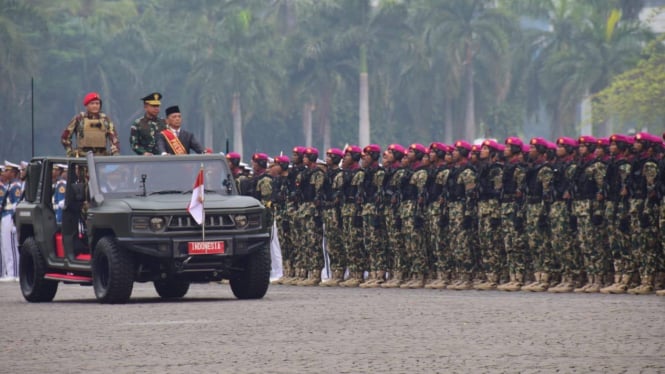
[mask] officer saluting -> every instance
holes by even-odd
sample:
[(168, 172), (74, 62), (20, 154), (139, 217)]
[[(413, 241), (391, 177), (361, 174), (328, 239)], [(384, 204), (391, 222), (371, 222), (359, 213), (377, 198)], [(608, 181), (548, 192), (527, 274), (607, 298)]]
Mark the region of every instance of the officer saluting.
[[(81, 112), (74, 117), (68, 124), (61, 137), (61, 142), (66, 151), (67, 156), (74, 157), (84, 156), (86, 152), (91, 151), (96, 155), (117, 155), (120, 153), (119, 144), (115, 127), (111, 120), (105, 114), (101, 112), (102, 102), (98, 93), (94, 92), (90, 92), (84, 97), (83, 104), (86, 108), (86, 112)], [(72, 145), (72, 138), (76, 135), (76, 149)]]
[(160, 109), (162, 95), (156, 91), (140, 99), (143, 101), (145, 113), (144, 116), (135, 120), (130, 129), (130, 144), (132, 149), (136, 154), (143, 155), (153, 155), (158, 154), (157, 145), (157, 137), (160, 132), (166, 128), (166, 124), (164, 119), (158, 117)]

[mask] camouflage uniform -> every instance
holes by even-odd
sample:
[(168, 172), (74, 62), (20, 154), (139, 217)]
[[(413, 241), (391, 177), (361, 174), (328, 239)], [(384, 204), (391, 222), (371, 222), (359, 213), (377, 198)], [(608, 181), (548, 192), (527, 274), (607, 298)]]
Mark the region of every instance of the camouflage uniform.
[(575, 280), (580, 277), (581, 265), (581, 258), (576, 240), (576, 217), (572, 215), (572, 203), (570, 199), (573, 188), (572, 184), (575, 167), (571, 156), (558, 160), (553, 166), (553, 178), (552, 185), (554, 194), (549, 216), (550, 221), (553, 262), (558, 267), (555, 271), (561, 273), (561, 283), (556, 287), (550, 288), (549, 292), (569, 292), (573, 290)]
[(313, 163), (313, 167), (307, 168), (299, 175), (299, 189), (301, 192), (302, 200), (297, 213), (300, 224), (301, 232), (300, 236), (302, 243), (299, 262), (303, 264), (304, 268), (308, 271), (310, 279), (315, 279), (320, 281), (320, 273), (323, 266), (323, 250), (322, 246), (323, 236), (323, 224), (320, 209), (321, 204), (324, 200), (323, 192), (323, 188), (325, 176), (323, 171)]
[(434, 285), (430, 284), (425, 288), (442, 288), (447, 285), (452, 270), (449, 250), (450, 246), (446, 239), (448, 228), (448, 215), (445, 197), (447, 192), (446, 187), (450, 172), (450, 168), (444, 165), (434, 166), (429, 170), (427, 199), (426, 210), (426, 246), (432, 273), (437, 275), (437, 281)]
[(286, 239), (285, 244), (291, 246), (284, 252), (289, 255), (285, 258), (283, 253), (284, 260), (289, 262), (293, 269), (294, 277), (286, 284), (293, 284), (298, 281), (304, 279), (306, 270), (304, 266), (301, 250), (302, 239), (301, 236), (302, 227), (297, 214), (299, 209), (300, 199), (297, 183), (304, 168), (302, 165), (293, 166), (289, 170), (286, 179), (286, 189), (288, 192), (286, 204), (286, 216), (283, 222), (283, 226), (289, 229), (284, 231), (288, 238)]
[(341, 209), (342, 219), (343, 224), (342, 229), (345, 251), (347, 256), (346, 261), (350, 275), (349, 281), (353, 280), (353, 282), (344, 282), (339, 285), (346, 286), (357, 286), (362, 280), (362, 274), (368, 267), (368, 262), (365, 250), (363, 246), (362, 231), (362, 223), (361, 208), (358, 199), (358, 191), (364, 179), (364, 171), (356, 165), (351, 169), (343, 171), (344, 186), (343, 189), (344, 202)]
[[(119, 142), (114, 124), (103, 112), (97, 115), (81, 112), (72, 119), (68, 124), (61, 137), (61, 142), (66, 151), (66, 155), (70, 157), (85, 157), (86, 152), (91, 151), (96, 155), (119, 155), (120, 151)], [(72, 144), (72, 138), (76, 135), (76, 149)]]
[(273, 209), (282, 258), (283, 268), (283, 278), (280, 283), (295, 277), (294, 268), (291, 262), (293, 258), (292, 251), (293, 245), (290, 241), (290, 232), (289, 219), (286, 207), (288, 195), (287, 176), (279, 176), (272, 179), (272, 193)]
[(596, 160), (593, 156), (589, 155), (580, 161), (576, 167), (574, 179), (574, 190), (573, 213), (577, 218), (577, 239), (579, 243), (585, 270), (587, 274), (588, 281), (586, 286), (575, 290), (577, 292), (598, 292), (603, 280), (604, 273), (602, 251), (598, 248), (600, 244), (600, 237), (596, 225), (601, 222), (604, 212), (604, 206), (602, 202), (598, 202), (596, 198), (598, 194), (604, 195), (603, 191), (606, 172), (605, 164)]
[(400, 208), (400, 215), (402, 222), (402, 234), (404, 238), (405, 252), (409, 265), (409, 269), (414, 281), (423, 281), (427, 271), (427, 258), (424, 240), (424, 210), (425, 187), (427, 180), (427, 168), (418, 161), (412, 166), (413, 170), (406, 184), (403, 184), (401, 190), (402, 200)]
[(402, 220), (400, 214), (401, 184), (402, 180), (406, 180), (409, 173), (409, 171), (397, 163), (386, 170), (386, 175), (384, 178), (384, 194), (386, 201), (384, 205), (384, 216), (387, 234), (387, 262), (390, 273), (392, 279), (381, 286), (384, 287), (396, 287), (400, 286), (403, 276), (407, 274), (408, 269), (405, 252), (404, 238), (401, 233), (402, 227)]
[(629, 182), (630, 202), (629, 212), (631, 219), (631, 245), (634, 250), (635, 262), (638, 268), (641, 283), (640, 287), (628, 290), (632, 293), (650, 293), (653, 288), (654, 277), (659, 265), (660, 248), (658, 240), (658, 189), (657, 183), (659, 171), (657, 161), (652, 157), (644, 154), (633, 160), (632, 171)]
[(369, 262), (370, 280), (378, 280), (382, 283), (387, 267), (387, 256), (385, 242), (385, 225), (383, 215), (383, 183), (385, 176), (385, 172), (383, 168), (377, 165), (373, 165), (364, 170), (365, 176), (361, 188), (360, 195), (363, 201), (361, 214), (363, 219), (363, 243), (368, 255)]
[(264, 172), (258, 176), (254, 176), (256, 186), (254, 190), (254, 197), (267, 207), (268, 216), (268, 220), (270, 227), (272, 227), (274, 218), (272, 206), (272, 186), (273, 184), (271, 176)]
[(544, 162), (534, 163), (526, 172), (526, 231), (527, 243), (532, 260), (532, 264), (536, 282), (522, 288), (528, 291), (544, 291), (549, 287), (550, 275), (553, 270), (553, 260), (551, 251), (549, 214), (550, 206), (553, 200), (553, 193), (552, 184), (553, 174), (552, 167)]
[(630, 222), (628, 192), (627, 184), (631, 171), (631, 162), (622, 155), (609, 159), (606, 178), (608, 189), (605, 211), (605, 218), (608, 236), (609, 247), (613, 261), (614, 277), (614, 282), (610, 287), (602, 289), (601, 293), (625, 293), (631, 278), (636, 269), (631, 251), (630, 240)]
[(475, 259), (473, 251), (477, 217), (477, 174), (475, 168), (465, 160), (453, 168), (448, 179), (448, 194), (449, 220), (450, 230), (449, 234), (457, 280), (456, 284), (452, 284), (447, 288), (457, 289), (461, 286), (465, 287), (469, 286), (475, 269)]
[(159, 154), (156, 144), (157, 135), (166, 128), (165, 120), (160, 118), (149, 118), (146, 116), (136, 119), (130, 128), (130, 138), (129, 138), (132, 151), (139, 155), (143, 155), (145, 153), (151, 153), (155, 155)]
[(342, 190), (344, 181), (343, 177), (344, 175), (340, 168), (327, 170), (324, 186), (325, 203), (322, 211), (324, 227), (324, 233), (326, 240), (326, 247), (330, 260), (330, 269), (335, 276), (336, 280), (340, 280), (343, 276), (344, 271), (347, 265), (342, 232), (342, 221), (341, 210)]
[(522, 202), (522, 195), (524, 191), (525, 167), (517, 160), (515, 159), (505, 163), (503, 171), (503, 175), (501, 199), (501, 223), (504, 241), (504, 246), (506, 254), (506, 263), (510, 278), (510, 282), (500, 286), (499, 289), (512, 291), (521, 289), (524, 279), (525, 267), (524, 260), (524, 256), (526, 245), (524, 238), (524, 222)]
[(503, 180), (503, 164), (496, 162), (482, 162), (478, 174), (479, 189), (478, 212), (478, 237), (481, 260), (480, 265), (482, 266), (481, 270), (485, 273), (488, 281), (494, 284), (498, 284), (500, 274), (505, 262), (505, 253), (503, 247), (503, 242), (502, 235), (500, 231), (501, 225), (501, 217), (500, 196)]

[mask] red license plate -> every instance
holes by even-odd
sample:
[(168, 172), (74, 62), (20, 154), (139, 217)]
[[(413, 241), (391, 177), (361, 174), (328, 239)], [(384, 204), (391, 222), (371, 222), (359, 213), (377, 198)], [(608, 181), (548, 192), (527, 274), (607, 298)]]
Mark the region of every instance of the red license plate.
[(224, 241), (206, 241), (204, 242), (188, 242), (188, 254), (191, 255), (222, 254), (226, 253), (225, 252)]

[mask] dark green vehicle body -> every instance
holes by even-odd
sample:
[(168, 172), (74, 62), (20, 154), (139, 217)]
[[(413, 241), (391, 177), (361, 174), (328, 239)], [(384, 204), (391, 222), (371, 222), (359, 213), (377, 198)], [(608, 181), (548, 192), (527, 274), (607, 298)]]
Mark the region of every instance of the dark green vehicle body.
[[(269, 283), (270, 261), (269, 245), (270, 237), (264, 206), (256, 199), (239, 195), (223, 155), (197, 155), (152, 157), (134, 156), (97, 157), (90, 154), (85, 158), (42, 157), (33, 159), (28, 167), (24, 201), (18, 205), (15, 218), (20, 248), (19, 274), (22, 292), (27, 301), (52, 301), (59, 282), (78, 283), (94, 286), (95, 296), (103, 303), (125, 303), (131, 295), (133, 282), (153, 282), (159, 295), (166, 298), (183, 297), (192, 283), (228, 280), (236, 297), (243, 299), (264, 297)], [(205, 173), (204, 224), (198, 225), (186, 209), (192, 199), (192, 187), (200, 169)], [(53, 200), (54, 186), (53, 170), (64, 164), (68, 166), (65, 200), (61, 223), (56, 222), (56, 207)], [(212, 254), (191, 253), (190, 244), (205, 241), (218, 249)], [(110, 181), (122, 180), (121, 187), (111, 192)]]

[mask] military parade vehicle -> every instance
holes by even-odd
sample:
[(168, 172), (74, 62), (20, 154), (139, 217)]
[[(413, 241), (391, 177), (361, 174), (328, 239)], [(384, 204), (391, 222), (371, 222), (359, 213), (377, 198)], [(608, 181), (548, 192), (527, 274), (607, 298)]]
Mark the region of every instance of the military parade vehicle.
[[(125, 303), (130, 299), (134, 282), (152, 282), (158, 295), (163, 298), (180, 298), (186, 295), (191, 283), (218, 282), (227, 279), (234, 295), (240, 299), (256, 299), (264, 297), (269, 285), (270, 261), (269, 241), (270, 235), (264, 206), (254, 198), (239, 195), (229, 168), (223, 155), (143, 156), (94, 156), (90, 153), (84, 158), (43, 157), (32, 159), (28, 167), (24, 200), (17, 207), (15, 217), (18, 241), (20, 246), (19, 273), (20, 288), (25, 299), (30, 302), (47, 302), (53, 300), (60, 282), (92, 285), (97, 300), (103, 303)], [(200, 226), (188, 211), (192, 198), (194, 183), (202, 172), (203, 178), (202, 198), (203, 214)], [(66, 168), (66, 186), (57, 188), (65, 195), (63, 203), (55, 203), (56, 173)]]

